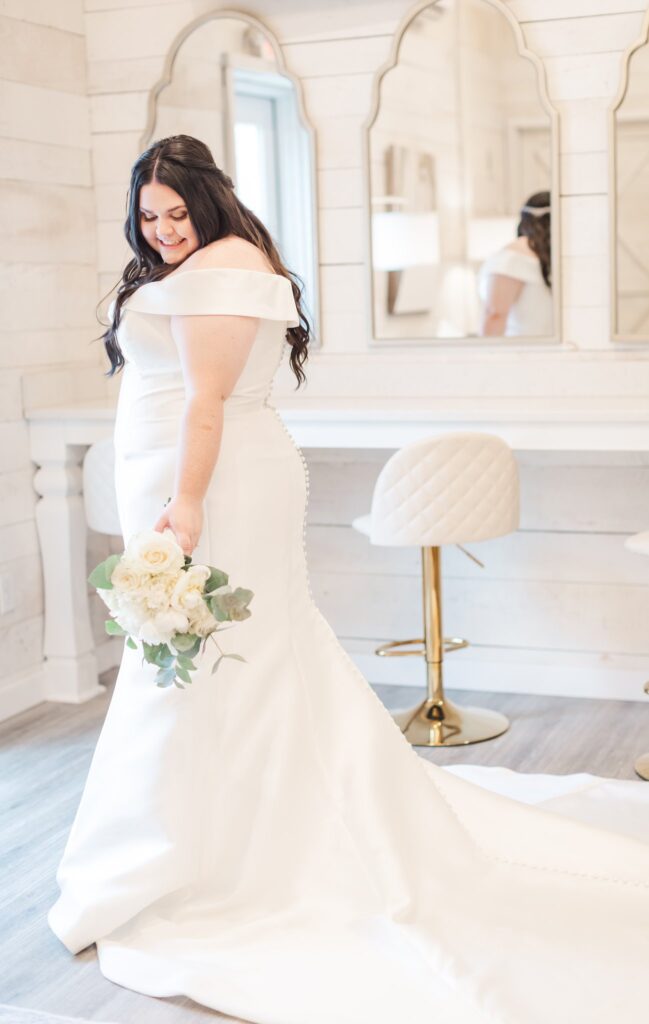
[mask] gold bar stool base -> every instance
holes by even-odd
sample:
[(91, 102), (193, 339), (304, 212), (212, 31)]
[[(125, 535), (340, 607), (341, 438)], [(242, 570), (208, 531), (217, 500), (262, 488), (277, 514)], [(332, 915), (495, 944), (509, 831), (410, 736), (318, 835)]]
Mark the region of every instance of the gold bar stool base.
[(497, 737), (509, 728), (509, 720), (502, 714), (493, 710), (466, 706), (460, 708), (447, 698), (440, 701), (431, 700), (427, 698), (414, 707), (407, 710), (392, 712), (392, 717), (410, 743), (416, 746), (441, 747), (456, 746), (480, 742)]
[(393, 641), (376, 649), (376, 654), (383, 657), (416, 655), (425, 657), (427, 681), (426, 695), (415, 707), (391, 712), (392, 717), (408, 741), (415, 746), (446, 747), (477, 743), (497, 737), (509, 729), (510, 722), (502, 713), (489, 709), (458, 706), (445, 696), (443, 681), (443, 654), (468, 647), (468, 640), (456, 637), (444, 637), (442, 631), (441, 596), (441, 554), (438, 546), (422, 547), (422, 569), (424, 628), (424, 638)]
[(637, 759), (634, 766), (637, 774), (643, 779), (649, 781), (649, 753), (644, 755), (643, 755)]

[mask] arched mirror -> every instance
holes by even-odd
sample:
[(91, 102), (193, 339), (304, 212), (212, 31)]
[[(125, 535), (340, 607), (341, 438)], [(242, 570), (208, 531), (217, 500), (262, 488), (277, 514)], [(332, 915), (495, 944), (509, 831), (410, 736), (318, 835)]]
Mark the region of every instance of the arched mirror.
[(158, 138), (180, 133), (195, 135), (209, 146), (216, 162), (232, 177), (237, 195), (265, 223), (279, 249), (283, 262), (305, 282), (304, 305), (319, 340), (318, 282), (315, 151), (313, 130), (306, 119), (299, 84), (284, 67), (278, 44), (259, 20), (240, 12), (220, 11), (201, 17), (183, 30), (170, 49), (163, 75), (150, 97), (147, 127), (141, 140), (142, 149)]
[(616, 340), (649, 342), (649, 247), (647, 240), (649, 233), (649, 45), (649, 14), (641, 38), (630, 50), (625, 61), (621, 90), (611, 113), (611, 152), (613, 160), (610, 189), (615, 243), (613, 247), (612, 332)]
[(377, 78), (374, 108), (367, 127), (368, 208), (373, 336), (376, 341), (541, 341), (558, 341), (558, 146), (556, 114), (547, 101), (543, 66), (524, 46), (520, 27), (501, 0), (436, 0), (419, 6), (406, 20), (396, 37), (392, 56)]

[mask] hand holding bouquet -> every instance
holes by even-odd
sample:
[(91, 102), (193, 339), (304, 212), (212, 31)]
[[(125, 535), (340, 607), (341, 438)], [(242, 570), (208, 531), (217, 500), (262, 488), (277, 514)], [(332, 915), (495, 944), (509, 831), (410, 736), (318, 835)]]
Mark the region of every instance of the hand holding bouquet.
[(225, 572), (212, 566), (193, 564), (190, 556), (184, 554), (171, 528), (161, 531), (153, 529), (134, 534), (122, 555), (113, 554), (96, 566), (88, 578), (110, 610), (111, 616), (105, 623), (106, 633), (126, 636), (128, 647), (137, 648), (136, 639), (142, 642), (143, 660), (157, 666), (156, 685), (163, 687), (193, 682), (189, 673), (197, 668), (192, 660), (210, 636), (221, 653), (211, 669), (215, 672), (224, 657), (246, 661), (241, 655), (223, 653), (213, 635), (225, 621), (242, 620), (252, 615), (248, 607), (253, 591), (238, 587), (233, 590)]

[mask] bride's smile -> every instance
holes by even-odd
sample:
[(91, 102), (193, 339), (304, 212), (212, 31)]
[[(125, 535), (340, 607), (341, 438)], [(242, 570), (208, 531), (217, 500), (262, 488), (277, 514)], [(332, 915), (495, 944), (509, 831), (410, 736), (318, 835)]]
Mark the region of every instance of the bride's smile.
[(175, 263), (183, 260), (200, 247), (200, 241), (190, 219), (186, 204), (178, 193), (169, 186), (155, 181), (143, 185), (140, 191), (140, 229), (145, 240), (152, 249), (159, 253), (165, 263)]

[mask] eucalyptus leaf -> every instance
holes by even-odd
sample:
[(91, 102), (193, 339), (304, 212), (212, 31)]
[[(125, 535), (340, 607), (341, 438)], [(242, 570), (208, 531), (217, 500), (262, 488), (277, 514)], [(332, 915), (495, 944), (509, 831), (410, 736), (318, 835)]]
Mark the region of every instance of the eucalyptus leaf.
[(221, 598), (226, 595), (214, 595), (206, 599), (207, 604), (211, 613), (217, 621), (229, 621), (229, 613), (221, 606)]
[(175, 670), (173, 666), (166, 668), (161, 668), (156, 675), (156, 681), (158, 685), (170, 685), (173, 681), (175, 677)]
[(180, 633), (175, 635), (171, 642), (176, 651), (185, 653), (189, 653), (190, 650), (200, 644), (200, 638), (197, 634), (185, 633)]
[(174, 655), (167, 650), (165, 651), (156, 651), (153, 653), (147, 653), (145, 650), (144, 657), (149, 663), (157, 666), (162, 669), (170, 668), (173, 664), (174, 660)]
[(157, 644), (151, 644), (143, 640), (142, 642), (143, 651), (149, 660), (154, 660), (158, 653), (165, 647), (168, 651), (167, 645), (163, 643)]
[(137, 644), (130, 635), (127, 639), (126, 641), (126, 645), (132, 649), (137, 649)]
[(112, 554), (94, 568), (87, 578), (91, 585), (98, 589), (114, 589), (110, 578), (115, 567), (120, 560), (122, 556), (118, 554)]
[(217, 659), (213, 665), (211, 670), (211, 674), (214, 674), (217, 670), (223, 658), (223, 655), (220, 655)]
[(247, 664), (247, 659), (240, 655), (235, 653), (229, 653), (222, 656), (237, 660), (241, 662), (246, 662)]
[(208, 594), (220, 587), (226, 585), (228, 582), (229, 578), (228, 574), (223, 571), (209, 565), (210, 571), (210, 575), (206, 581), (204, 587), (204, 593)]
[[(251, 613), (246, 606), (254, 595), (254, 591), (239, 587), (232, 592), (212, 595), (210, 599), (210, 605), (215, 618), (222, 622), (224, 618), (230, 621), (239, 621), (250, 617)], [(215, 607), (218, 608), (220, 614), (216, 614)]]
[(111, 618), (112, 619), (105, 620), (105, 630), (107, 634), (112, 635), (119, 635), (123, 636), (128, 635), (126, 630), (115, 620)]

